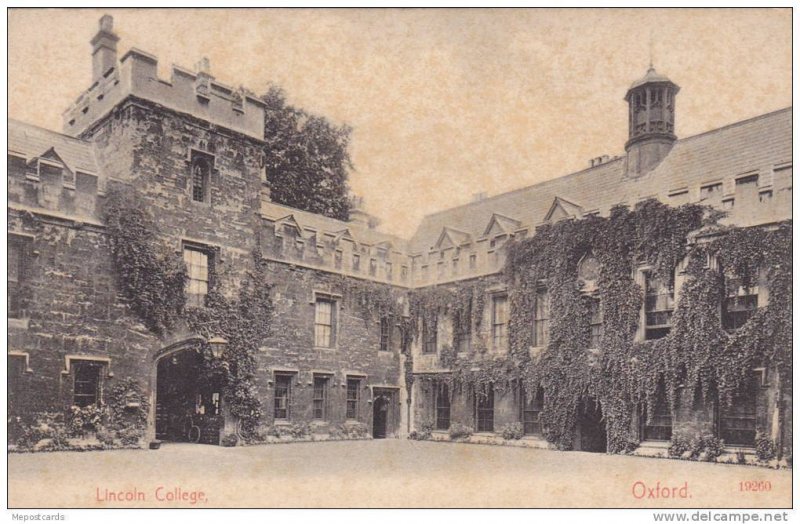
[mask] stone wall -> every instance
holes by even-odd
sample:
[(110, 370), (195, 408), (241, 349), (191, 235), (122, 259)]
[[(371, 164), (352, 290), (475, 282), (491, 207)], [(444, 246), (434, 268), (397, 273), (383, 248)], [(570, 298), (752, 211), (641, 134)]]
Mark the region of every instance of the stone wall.
[[(388, 352), (380, 350), (380, 318), (371, 318), (358, 306), (350, 303), (341, 276), (275, 262), (268, 264), (275, 310), (273, 335), (266, 341), (258, 357), (258, 383), (262, 398), (272, 399), (274, 390), (274, 371), (287, 371), (295, 374), (290, 422), (307, 422), (312, 420), (313, 373), (332, 375), (329, 402), (329, 422), (333, 424), (345, 422), (345, 400), (347, 376), (363, 377), (358, 421), (370, 424), (372, 391), (373, 387), (399, 387), (401, 383), (401, 342), (398, 328), (393, 325)], [(315, 292), (335, 297), (338, 312), (335, 348), (314, 347)], [(274, 422), (272, 404), (266, 408), (266, 425)]]
[(24, 313), (18, 318), (9, 320), (9, 352), (23, 354), (16, 358), (26, 358), (29, 370), (10, 378), (11, 387), (20, 388), (15, 396), (18, 411), (59, 411), (71, 406), (73, 377), (68, 366), (72, 357), (95, 358), (106, 363), (103, 384), (108, 387), (121, 378), (132, 377), (147, 385), (148, 356), (161, 344), (131, 313), (126, 300), (118, 294), (107, 238), (101, 228), (72, 223), (63, 219), (11, 211), (9, 218), (9, 231), (28, 239), (25, 275), (22, 286), (24, 298)]

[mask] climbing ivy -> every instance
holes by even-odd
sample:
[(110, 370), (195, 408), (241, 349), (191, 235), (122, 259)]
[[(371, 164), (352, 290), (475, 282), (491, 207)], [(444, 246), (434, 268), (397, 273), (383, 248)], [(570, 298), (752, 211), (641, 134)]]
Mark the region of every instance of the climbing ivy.
[(207, 338), (222, 337), (228, 342), (222, 361), (213, 360), (206, 355), (205, 368), (206, 380), (218, 379), (224, 384), (223, 397), (230, 412), (240, 422), (240, 436), (246, 440), (255, 438), (263, 412), (255, 383), (256, 365), (256, 354), (261, 344), (271, 333), (273, 306), (270, 293), (271, 289), (267, 274), (266, 261), (256, 252), (253, 256), (254, 267), (241, 282), (238, 296), (231, 299), (222, 294), (216, 286), (212, 287), (206, 298), (205, 307), (187, 308), (186, 315), (188, 325), (195, 332)]
[(237, 298), (227, 298), (216, 284), (209, 290), (204, 307), (186, 307), (185, 285), (187, 273), (183, 259), (163, 241), (156, 222), (146, 207), (144, 200), (134, 189), (120, 186), (109, 191), (104, 208), (104, 216), (109, 236), (112, 255), (120, 287), (129, 301), (133, 310), (154, 333), (161, 335), (177, 327), (178, 322), (185, 322), (192, 331), (207, 338), (222, 337), (229, 342), (222, 362), (209, 357), (207, 351), (203, 375), (200, 380), (217, 381), (223, 384), (225, 401), (232, 415), (240, 421), (242, 436), (247, 439), (254, 435), (262, 414), (260, 401), (255, 387), (256, 355), (259, 345), (270, 333), (272, 305), (266, 267), (260, 253), (253, 253), (254, 267), (241, 282)]
[[(755, 364), (778, 368), (782, 385), (791, 378), (791, 221), (769, 230), (726, 228), (717, 225), (720, 213), (692, 204), (674, 208), (649, 199), (632, 209), (616, 206), (607, 217), (591, 216), (581, 220), (567, 220), (538, 227), (535, 236), (509, 243), (504, 274), (510, 302), (508, 353), (484, 359), (475, 352), (465, 359), (452, 358), (452, 351), (442, 352), (443, 367), (450, 368), (450, 386), (482, 392), (491, 385), (499, 391), (521, 386), (530, 397), (541, 387), (545, 393), (541, 419), (545, 437), (562, 449), (571, 448), (580, 411), (600, 402), (606, 423), (608, 449), (612, 452), (629, 452), (638, 444), (638, 433), (631, 417), (643, 403), (652, 414), (658, 387), (663, 386), (673, 410), (680, 387), (700, 390), (706, 396), (713, 388), (728, 402)], [(683, 282), (669, 335), (659, 340), (636, 342), (644, 291), (634, 279), (637, 269), (646, 266), (652, 276), (663, 279), (674, 273), (680, 262)], [(766, 276), (770, 304), (758, 310), (744, 326), (730, 335), (721, 328), (720, 309), (727, 281), (734, 277), (751, 286), (760, 268)], [(479, 290), (467, 283), (416, 291), (411, 294), (411, 318), (430, 318), (434, 315), (450, 315)], [(591, 253), (601, 266), (596, 284), (603, 311), (603, 333), (599, 348), (588, 350), (590, 335), (590, 309), (577, 274), (580, 261)], [(550, 308), (550, 336), (547, 346), (535, 353), (532, 349), (532, 326), (536, 289), (547, 288)], [(422, 375), (417, 378), (432, 380), (436, 375)], [(708, 263), (716, 258), (719, 269)]]
[(124, 186), (119, 186), (108, 191), (103, 209), (103, 216), (107, 231), (118, 284), (133, 311), (140, 317), (147, 327), (159, 335), (175, 326), (186, 301), (184, 290), (187, 275), (185, 266), (179, 254), (160, 240), (160, 231), (154, 218), (135, 190)]

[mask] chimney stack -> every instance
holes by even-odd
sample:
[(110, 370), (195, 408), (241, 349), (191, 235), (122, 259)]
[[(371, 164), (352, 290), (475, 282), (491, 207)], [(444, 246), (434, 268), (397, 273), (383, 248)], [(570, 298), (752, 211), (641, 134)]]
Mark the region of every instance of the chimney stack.
[(113, 32), (113, 17), (109, 15), (104, 15), (99, 22), (99, 29), (97, 33), (91, 40), (93, 69), (92, 79), (93, 83), (97, 82), (111, 69), (117, 66), (117, 44), (119, 37)]

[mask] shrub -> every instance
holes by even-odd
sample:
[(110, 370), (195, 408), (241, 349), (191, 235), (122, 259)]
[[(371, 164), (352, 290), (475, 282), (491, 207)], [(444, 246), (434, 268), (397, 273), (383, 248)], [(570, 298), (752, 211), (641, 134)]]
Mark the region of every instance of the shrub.
[(765, 433), (760, 431), (756, 433), (755, 444), (755, 450), (759, 461), (766, 462), (775, 458), (777, 453), (776, 445), (772, 439)]
[(711, 462), (716, 460), (723, 452), (724, 446), (724, 442), (720, 439), (712, 435), (704, 435), (701, 439), (703, 444), (702, 451), (705, 455), (705, 460)]
[(235, 434), (228, 434), (223, 437), (220, 444), (224, 447), (235, 447), (238, 443), (239, 437)]
[(684, 434), (680, 434), (674, 433), (672, 437), (668, 451), (668, 455), (674, 458), (678, 458), (682, 457), (685, 452), (690, 451), (690, 442), (688, 437)]
[(84, 407), (72, 406), (70, 410), (67, 429), (70, 436), (79, 437), (83, 437), (89, 432), (96, 432), (101, 425), (103, 416), (103, 412), (95, 405), (90, 405)]
[(522, 424), (518, 422), (513, 423), (505, 424), (501, 429), (503, 439), (508, 440), (518, 440), (522, 438), (524, 433)]
[(307, 437), (311, 432), (309, 424), (306, 422), (302, 422), (291, 425), (289, 429), (289, 434), (294, 438), (298, 439)]
[(712, 434), (704, 434), (698, 433), (691, 435), (684, 433), (674, 433), (672, 437), (668, 453), (669, 456), (675, 458), (688, 458), (693, 460), (714, 461), (722, 454), (724, 446), (724, 442)]
[(356, 439), (362, 439), (368, 437), (369, 433), (369, 427), (364, 423), (358, 422), (356, 423), (346, 423), (343, 427), (345, 433), (347, 438)]
[(341, 440), (345, 439), (345, 433), (340, 425), (330, 427), (329, 432), (329, 440)]
[(129, 426), (130, 427), (124, 427), (117, 432), (117, 434), (122, 444), (126, 446), (139, 446), (140, 440), (144, 433), (141, 428)]
[(459, 423), (456, 423), (451, 425), (449, 432), (450, 439), (453, 440), (465, 439), (470, 437), (473, 433), (471, 428), (463, 424)]
[(745, 453), (741, 451), (737, 451), (735, 455), (736, 455), (736, 463), (741, 465), (746, 464), (746, 457)]
[(102, 428), (97, 431), (96, 437), (104, 446), (108, 447), (112, 447), (116, 444), (117, 436), (116, 431), (107, 429), (106, 428)]
[(433, 425), (429, 423), (423, 423), (420, 428), (419, 431), (415, 430), (410, 433), (408, 438), (412, 440), (428, 440), (431, 438), (433, 430)]

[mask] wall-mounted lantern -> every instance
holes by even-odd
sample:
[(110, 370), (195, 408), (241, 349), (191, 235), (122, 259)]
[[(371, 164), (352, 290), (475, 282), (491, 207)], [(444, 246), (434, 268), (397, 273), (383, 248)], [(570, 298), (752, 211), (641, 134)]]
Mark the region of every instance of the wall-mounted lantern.
[(221, 360), (224, 351), (228, 344), (227, 340), (219, 336), (215, 336), (208, 340), (212, 355), (215, 360)]

